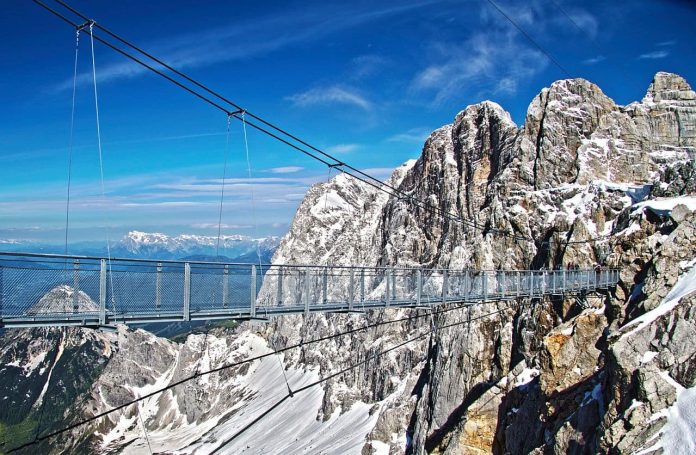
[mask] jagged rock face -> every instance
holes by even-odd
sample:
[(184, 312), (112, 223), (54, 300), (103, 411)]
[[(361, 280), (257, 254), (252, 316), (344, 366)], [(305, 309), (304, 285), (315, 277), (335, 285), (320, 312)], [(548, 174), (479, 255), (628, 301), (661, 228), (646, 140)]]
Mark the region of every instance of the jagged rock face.
[[(373, 227), (379, 226), (382, 208), (388, 200), (388, 195), (349, 176), (342, 174), (326, 183), (316, 184), (308, 191), (296, 214), (289, 232), (281, 241), (280, 245), (273, 258), (273, 264), (308, 264), (321, 265), (329, 262), (336, 265), (375, 265), (378, 258), (375, 248), (362, 248), (366, 245), (377, 246), (379, 229)], [(398, 186), (404, 176), (415, 162), (408, 162), (396, 170), (391, 178), (387, 183), (392, 186)]]
[[(423, 155), (403, 177), (398, 188), (417, 202), (393, 198), (384, 204), (377, 222), (372, 214), (363, 221), (376, 233), (350, 248), (371, 252), (364, 265), (494, 268), (538, 268), (570, 263), (587, 266), (601, 261), (622, 266), (622, 282), (615, 295), (592, 304), (586, 311), (573, 300), (557, 300), (505, 311), (487, 320), (474, 321), (466, 329), (446, 330), (434, 336), (427, 363), (414, 392), (417, 399), (408, 429), (411, 452), (440, 451), (447, 453), (546, 451), (579, 453), (599, 447), (599, 427), (610, 401), (602, 384), (612, 375), (605, 363), (607, 326), (616, 328), (649, 307), (649, 303), (635, 310), (640, 286), (648, 286), (656, 303), (674, 282), (671, 253), (657, 239), (667, 227), (659, 217), (634, 214), (631, 205), (660, 191), (689, 195), (695, 144), (673, 132), (691, 130), (694, 126), (693, 92), (676, 76), (659, 73), (644, 100), (626, 107), (618, 106), (595, 85), (579, 79), (555, 82), (532, 102), (524, 126), (519, 130), (500, 106), (488, 102), (466, 108), (450, 124), (435, 131), (424, 145)], [(516, 368), (524, 370), (527, 365), (540, 376), (526, 385), (526, 393), (499, 384)], [(321, 248), (325, 232), (313, 236), (304, 231), (301, 244)], [(468, 318), (465, 310), (455, 310), (437, 319), (442, 324)], [(395, 427), (393, 417), (384, 410), (375, 430)], [(279, 251), (284, 260), (296, 257), (286, 238)], [(301, 209), (293, 224), (304, 226), (315, 224)], [(617, 240), (587, 243), (571, 242), (614, 234)], [(397, 452), (405, 449), (391, 438), (383, 439)], [(341, 256), (321, 255), (322, 260), (341, 262)], [(649, 270), (661, 279), (644, 283)], [(308, 327), (319, 330), (322, 323), (308, 321)], [(458, 216), (478, 226), (455, 222)], [(345, 214), (355, 224), (354, 210)], [(530, 241), (513, 239), (512, 235), (534, 239)], [(436, 210), (424, 209), (422, 202), (432, 205)], [(412, 377), (411, 369), (401, 372)]]
[(581, 79), (557, 81), (549, 88), (542, 91), (529, 107), (522, 136), (518, 145), (524, 162), (522, 177), (536, 189), (543, 189), (574, 182), (578, 175), (579, 150), (584, 141), (588, 140), (599, 125), (602, 118), (618, 108), (613, 101), (604, 95), (596, 85)]
[[(284, 375), (276, 356), (191, 381), (143, 402), (140, 411), (152, 442), (159, 451), (205, 451), (225, 439), (286, 392), (284, 376), (292, 385), (306, 384), (363, 359), (370, 360), (322, 384), (323, 389), (293, 398), (251, 430), (273, 440), (285, 413), (295, 417), (296, 441), (282, 440), (284, 449), (306, 450), (312, 438), (334, 439), (329, 429), (338, 428), (351, 443), (332, 450), (371, 454), (388, 446), (391, 453), (577, 453), (639, 450), (661, 429), (666, 411), (680, 395), (676, 386), (694, 387), (693, 296), (686, 296), (651, 321), (629, 325), (638, 316), (664, 311), (663, 301), (694, 267), (694, 205), (662, 211), (635, 204), (644, 199), (693, 195), (696, 110), (694, 93), (681, 77), (658, 72), (643, 101), (619, 107), (593, 84), (580, 79), (557, 81), (533, 99), (524, 126), (518, 128), (502, 108), (491, 101), (468, 107), (426, 141), (421, 158), (396, 170), (389, 183), (417, 202), (391, 197), (344, 175), (310, 189), (275, 256), (274, 263), (535, 269), (576, 264), (587, 267), (599, 261), (622, 268), (618, 289), (599, 298), (487, 303), (430, 317), (421, 311), (418, 318), (363, 330), (283, 353)], [(237, 331), (192, 336), (179, 345), (142, 332), (120, 331), (96, 342), (104, 370), (81, 395), (85, 400), (64, 421), (95, 414), (195, 372), (318, 337), (412, 314), (408, 309), (374, 313), (280, 318), (267, 325), (247, 325)], [(99, 423), (66, 435), (54, 451), (83, 448), (114, 454), (126, 446), (146, 451), (134, 406)], [(382, 357), (371, 357), (384, 349), (430, 330), (431, 325), (442, 328)], [(230, 454), (258, 441), (246, 435), (228, 447)], [(27, 360), (46, 347), (38, 345), (22, 351)], [(37, 362), (19, 360), (12, 375)], [(584, 243), (572, 242), (607, 236), (606, 240)], [(31, 399), (25, 407), (36, 411)]]
[[(33, 329), (7, 331), (0, 340), (0, 422), (0, 442), (5, 443), (2, 450), (6, 450), (62, 427), (68, 421), (80, 414), (81, 409), (75, 404), (82, 401), (92, 385), (101, 375), (112, 354), (110, 336), (89, 330), (75, 329)], [(44, 441), (22, 453), (48, 453), (55, 448), (50, 441)]]
[[(404, 178), (399, 189), (416, 200), (415, 204), (406, 200), (392, 199), (384, 211), (384, 235), (379, 249), (385, 253), (380, 261), (380, 265), (422, 265), (432, 267), (471, 266), (481, 260), (482, 254), (472, 258), (471, 252), (460, 247), (468, 236), (476, 235), (476, 230), (455, 220), (463, 217), (476, 224), (485, 217), (490, 202), (487, 198), (487, 189), (510, 159), (509, 152), (517, 134), (517, 128), (505, 111), (495, 103), (488, 102), (471, 106), (457, 116), (454, 123), (436, 131), (427, 139), (422, 155), (413, 168)], [(493, 264), (480, 264), (489, 267)]]

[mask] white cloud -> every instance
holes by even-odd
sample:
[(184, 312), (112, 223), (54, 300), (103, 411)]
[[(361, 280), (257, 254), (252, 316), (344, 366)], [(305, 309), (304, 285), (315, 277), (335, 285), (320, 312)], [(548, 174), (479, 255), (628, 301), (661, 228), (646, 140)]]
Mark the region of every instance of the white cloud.
[[(195, 68), (230, 61), (238, 61), (280, 50), (296, 44), (315, 40), (377, 20), (401, 14), (433, 4), (435, 0), (402, 2), (397, 6), (386, 6), (382, 8), (366, 7), (355, 3), (337, 4), (327, 3), (321, 7), (304, 9), (299, 12), (283, 11), (278, 14), (252, 19), (247, 18), (222, 27), (204, 28), (198, 32), (166, 37), (142, 47), (178, 69)], [(99, 82), (118, 79), (135, 77), (147, 72), (145, 68), (133, 62), (119, 58), (114, 64), (99, 64), (101, 56), (97, 54), (97, 77)], [(58, 91), (72, 89), (72, 77), (52, 87)], [(92, 75), (88, 72), (78, 75), (78, 84), (91, 83)]]
[(457, 43), (453, 44), (440, 43), (433, 45), (433, 54), (439, 55), (439, 62), (431, 64), (416, 75), (412, 82), (411, 88), (418, 93), (431, 95), (433, 105), (439, 105), (449, 100), (458, 98), (463, 90), (467, 90), (511, 94), (515, 93), (520, 82), (529, 78), (545, 69), (548, 63), (542, 53), (525, 46), (515, 31), (509, 29), (504, 31), (491, 29), (474, 35), (462, 44)]
[(339, 144), (325, 148), (327, 152), (333, 154), (343, 154), (353, 152), (361, 146), (359, 144), (349, 143), (347, 144)]
[(282, 174), (293, 173), (298, 172), (304, 169), (303, 167), (295, 166), (286, 166), (282, 167), (277, 167), (269, 169), (267, 170), (270, 172), (276, 174)]
[(413, 128), (404, 132), (398, 133), (391, 136), (386, 139), (387, 142), (393, 142), (414, 143), (423, 144), (429, 136), (433, 130), (432, 128)]
[(285, 98), (297, 106), (306, 107), (316, 105), (333, 105), (337, 104), (350, 105), (367, 111), (371, 110), (372, 106), (371, 102), (352, 88), (335, 85), (334, 86), (313, 88), (304, 92), (287, 97)]
[[(425, 60), (427, 64), (413, 76), (410, 87), (413, 94), (429, 97), (432, 105), (438, 106), (445, 102), (455, 100), (460, 104), (463, 93), (477, 99), (491, 95), (511, 95), (517, 93), (521, 86), (546, 69), (550, 63), (549, 58), (532, 43), (492, 5), (483, 2), (478, 10), (480, 23), (466, 41), (430, 43)], [(580, 40), (587, 45), (597, 36), (600, 30), (598, 18), (581, 8), (560, 9), (560, 0), (554, 0), (555, 6), (547, 0), (510, 0), (497, 3), (505, 14), (538, 43), (544, 46), (552, 39)]]
[(657, 50), (659, 51), (655, 51), (647, 53), (641, 54), (641, 55), (636, 58), (638, 59), (659, 59), (667, 57), (669, 55), (669, 51), (663, 50)]
[(599, 55), (594, 57), (583, 60), (583, 63), (587, 65), (593, 65), (601, 62), (607, 59), (603, 55)]
[(351, 77), (354, 79), (359, 80), (376, 74), (381, 68), (385, 66), (387, 62), (386, 59), (377, 55), (369, 54), (371, 55), (362, 55), (354, 58), (351, 63), (352, 64)]
[(678, 42), (675, 40), (667, 40), (669, 41), (665, 41), (657, 43), (657, 46), (666, 47), (672, 46), (676, 44)]
[(505, 77), (500, 79), (494, 90), (494, 93), (498, 93), (513, 94), (517, 91), (518, 84), (518, 80), (513, 77)]

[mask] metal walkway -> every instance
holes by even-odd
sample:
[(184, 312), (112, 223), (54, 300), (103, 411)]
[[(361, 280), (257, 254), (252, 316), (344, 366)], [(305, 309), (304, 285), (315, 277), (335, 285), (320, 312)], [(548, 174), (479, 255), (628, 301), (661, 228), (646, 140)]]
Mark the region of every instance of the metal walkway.
[(618, 270), (492, 271), (415, 269), (302, 265), (270, 265), (126, 259), (110, 259), (92, 257), (10, 253), (0, 253), (0, 328), (64, 326), (108, 327), (117, 323), (134, 324), (157, 322), (224, 319), (266, 319), (272, 316), (321, 312), (354, 312), (377, 308), (418, 307), (426, 308), (450, 302), (478, 303), (485, 301), (584, 293), (615, 286), (618, 280)]

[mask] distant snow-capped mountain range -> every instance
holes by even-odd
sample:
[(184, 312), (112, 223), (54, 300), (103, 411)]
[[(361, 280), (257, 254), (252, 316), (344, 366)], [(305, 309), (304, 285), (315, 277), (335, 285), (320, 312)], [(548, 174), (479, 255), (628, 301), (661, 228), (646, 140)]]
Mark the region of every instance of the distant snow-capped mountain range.
[[(134, 230), (123, 236), (120, 240), (111, 243), (111, 256), (116, 257), (154, 259), (180, 259), (194, 256), (198, 259), (213, 258), (216, 254), (217, 236), (211, 236), (188, 234), (182, 234), (174, 236), (155, 232), (149, 233)], [(248, 258), (255, 262), (257, 258), (257, 245), (262, 261), (266, 262), (271, 258), (280, 241), (280, 237), (273, 236), (256, 238), (244, 235), (234, 234), (221, 236), (218, 255), (233, 259)], [(25, 242), (9, 242), (3, 244), (4, 249), (12, 251), (57, 253), (62, 253), (62, 246)], [(102, 255), (107, 254), (105, 242), (81, 242), (69, 246), (68, 252), (72, 254), (91, 255)]]

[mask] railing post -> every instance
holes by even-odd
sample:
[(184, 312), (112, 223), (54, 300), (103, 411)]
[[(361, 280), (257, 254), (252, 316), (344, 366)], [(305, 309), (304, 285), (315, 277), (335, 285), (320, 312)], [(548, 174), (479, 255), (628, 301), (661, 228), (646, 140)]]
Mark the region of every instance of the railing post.
[(521, 273), (520, 271), (516, 271), (516, 297), (520, 298), (521, 275)]
[(354, 301), (354, 289), (355, 273), (354, 269), (350, 268), (349, 289), (349, 296), (348, 307), (349, 311), (353, 311)]
[(542, 271), (542, 279), (541, 292), (541, 296), (543, 296), (547, 294), (548, 287), (547, 284), (547, 277), (549, 276), (546, 270)]
[(567, 290), (567, 282), (566, 269), (563, 269), (562, 272), (562, 294), (566, 294), (565, 293)]
[(190, 321), (190, 303), (191, 281), (191, 269), (189, 263), (185, 263), (184, 276), (184, 287), (183, 318), (184, 321)]
[(506, 295), (506, 273), (505, 271), (501, 271), (501, 285), (500, 283), (501, 295), (503, 299), (504, 299)]
[(282, 267), (278, 267), (277, 289), (277, 306), (281, 306), (283, 302), (283, 269)]
[(328, 267), (325, 267), (323, 271), (322, 282), (322, 301), (325, 305), (328, 301)]
[(443, 270), (443, 274), (442, 295), (442, 303), (445, 304), (446, 302), (447, 297), (448, 279), (448, 272), (447, 270)]
[(422, 293), (422, 272), (420, 269), (416, 271), (416, 303), (419, 307), (421, 305)]
[(468, 268), (465, 272), (464, 280), (465, 282), (465, 300), (469, 301), (472, 285), (471, 278)]
[(3, 308), (4, 297), (3, 276), (3, 267), (4, 266), (0, 265), (0, 319), (2, 319), (3, 315)]
[(365, 296), (365, 270), (366, 269), (362, 268), (360, 274), (360, 298), (361, 304), (364, 304)]
[(487, 274), (484, 270), (482, 273), (482, 285), (483, 301), (485, 302), (487, 299), (488, 292), (487, 285), (488, 280), (487, 278)]
[(391, 275), (391, 271), (388, 267), (386, 270), (386, 290), (385, 301), (385, 305), (387, 308), (390, 304), (390, 287)]
[(305, 316), (309, 316), (310, 293), (310, 281), (309, 277), (311, 272), (308, 270), (304, 272), (304, 290), (303, 294), (304, 302), (304, 308)]
[(79, 279), (80, 263), (79, 259), (75, 259), (73, 266), (74, 270), (73, 285), (73, 313), (77, 313), (79, 309), (79, 303), (78, 299), (79, 293)]
[(303, 292), (302, 283), (302, 277), (304, 272), (300, 269), (295, 268), (295, 273), (296, 271), (295, 278), (295, 303), (298, 304), (302, 303), (302, 290)]
[(250, 295), (250, 317), (255, 319), (256, 315), (256, 307), (257, 285), (257, 273), (256, 266), (252, 264), (251, 268), (251, 272)]
[(100, 265), (100, 275), (99, 298), (99, 324), (103, 326), (106, 324), (106, 281), (107, 275), (106, 260), (101, 258)]
[(159, 313), (159, 311), (161, 307), (161, 282), (162, 264), (157, 262), (156, 271), (156, 309)]
[(229, 277), (229, 265), (224, 265), (223, 276), (222, 302), (223, 308), (227, 308), (229, 303), (229, 285), (228, 281)]

